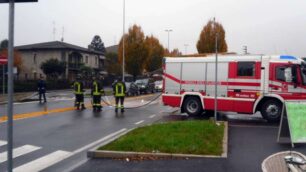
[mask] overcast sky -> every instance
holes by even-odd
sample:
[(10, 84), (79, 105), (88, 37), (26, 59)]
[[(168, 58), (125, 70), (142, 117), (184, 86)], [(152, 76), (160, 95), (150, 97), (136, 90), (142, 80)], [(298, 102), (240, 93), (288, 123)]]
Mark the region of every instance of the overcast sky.
[[(188, 44), (187, 53), (196, 53), (196, 45), (200, 32), (209, 19), (216, 17), (217, 21), (221, 22), (226, 32), (226, 39), (228, 46), (228, 51), (233, 52), (242, 53), (242, 47), (247, 44), (249, 52), (260, 54), (289, 54), (299, 56), (306, 56), (306, 0), (187, 0), (126, 0), (126, 30), (134, 24), (140, 25), (146, 35), (152, 34), (158, 38), (165, 47), (167, 47), (167, 34), (164, 29), (172, 29), (173, 31), (170, 35), (170, 49), (178, 48), (185, 54), (185, 49), (184, 44)], [(53, 22), (55, 22), (56, 32), (56, 40), (60, 40), (64, 26), (64, 37), (66, 42), (81, 46), (87, 47), (95, 33), (100, 35), (106, 46), (110, 46), (118, 42), (122, 34), (122, 13), (123, 0), (39, 0), (38, 3), (16, 4), (15, 37), (15, 45), (20, 45), (43, 42), (53, 41)], [(0, 40), (7, 38), (8, 20), (8, 4), (0, 4)]]

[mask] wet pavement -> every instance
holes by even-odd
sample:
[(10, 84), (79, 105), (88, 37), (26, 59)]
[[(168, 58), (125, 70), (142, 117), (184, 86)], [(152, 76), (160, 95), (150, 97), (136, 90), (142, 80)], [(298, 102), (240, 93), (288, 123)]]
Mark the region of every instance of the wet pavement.
[[(228, 157), (217, 159), (208, 158), (202, 159), (187, 159), (144, 161), (129, 162), (109, 159), (100, 159), (96, 160), (87, 158), (86, 154), (89, 149), (115, 138), (119, 135), (133, 128), (157, 122), (184, 120), (212, 120), (213, 116), (210, 114), (197, 117), (189, 117), (185, 114), (181, 115), (178, 109), (162, 106), (160, 98), (145, 107), (134, 108), (148, 103), (153, 99), (157, 98), (158, 94), (135, 97), (131, 97), (126, 100), (126, 107), (129, 107), (124, 114), (118, 113), (114, 113), (114, 108), (110, 106), (104, 106), (103, 112), (94, 114), (90, 108), (83, 111), (70, 110), (65, 112), (48, 114), (38, 117), (19, 120), (14, 121), (14, 148), (20, 156), (14, 158), (14, 168), (21, 166), (24, 169), (31, 169), (35, 163), (39, 163), (43, 171), (74, 171), (78, 172), (91, 171), (173, 171), (214, 171), (218, 172), (225, 171), (260, 171), (260, 165), (264, 158), (273, 153), (285, 150), (296, 150), (306, 154), (306, 145), (298, 145), (293, 149), (287, 144), (283, 145), (276, 142), (278, 130), (277, 124), (271, 124), (262, 119), (260, 114), (251, 115), (239, 115), (232, 113), (220, 113), (219, 119), (229, 121), (229, 134)], [(51, 109), (65, 107), (70, 107), (74, 104), (73, 93), (64, 91), (48, 94), (48, 104), (41, 104), (34, 102), (15, 103), (14, 108), (14, 114), (39, 111), (46, 108)], [(0, 123), (0, 171), (4, 171), (6, 168), (5, 160), (1, 160), (6, 150), (6, 123)], [(114, 102), (111, 96), (104, 99), (108, 103)], [(45, 160), (46, 158), (55, 159), (54, 162)], [(90, 98), (85, 101), (90, 104)], [(6, 106), (0, 105), (1, 110)]]
[[(168, 108), (160, 105), (160, 99), (149, 105), (136, 109), (129, 109), (123, 114), (120, 113), (116, 114), (113, 107), (105, 106), (102, 112), (98, 113), (94, 113), (90, 108), (83, 111), (77, 111), (73, 110), (60, 113), (54, 113), (45, 115), (38, 117), (19, 120), (14, 121), (14, 154), (19, 156), (14, 158), (14, 168), (22, 167), (26, 171), (34, 171), (30, 169), (36, 166), (32, 164), (38, 163), (44, 171), (66, 171), (76, 165), (87, 160), (87, 150), (106, 140), (111, 139), (124, 131), (143, 125), (152, 123), (161, 119), (163, 115), (162, 111), (167, 111)], [(6, 136), (7, 122), (0, 123), (0, 171), (5, 171), (6, 167), (6, 159), (1, 160), (5, 157), (6, 145)], [(36, 102), (26, 102), (28, 103), (15, 104), (14, 112), (31, 112), (41, 110), (41, 105)], [(135, 97), (127, 99), (127, 105), (132, 106), (147, 102), (158, 95), (147, 95), (136, 98)], [(73, 105), (74, 100), (53, 100), (49, 99), (47, 106), (50, 108), (56, 108), (69, 106)], [(112, 101), (111, 97), (108, 98)]]

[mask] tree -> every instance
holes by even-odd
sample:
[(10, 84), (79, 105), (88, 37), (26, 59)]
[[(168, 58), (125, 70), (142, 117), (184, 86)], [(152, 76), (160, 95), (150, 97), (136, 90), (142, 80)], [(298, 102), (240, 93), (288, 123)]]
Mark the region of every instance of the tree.
[(87, 80), (92, 78), (94, 70), (92, 70), (94, 69), (88, 66), (85, 66), (85, 64), (81, 64), (80, 69), (79, 67), (80, 71), (81, 75), (82, 73), (83, 78), (87, 79)]
[(109, 74), (113, 74), (118, 75), (122, 74), (122, 65), (119, 64), (118, 58), (118, 54), (116, 53), (111, 52), (106, 54), (106, 59), (107, 67), (106, 69)]
[[(148, 55), (148, 49), (145, 44), (145, 37), (143, 32), (140, 26), (134, 25), (129, 29), (128, 33), (124, 35), (125, 42), (124, 47), (125, 45), (125, 68), (129, 74), (133, 75), (135, 77), (134, 78), (138, 75), (142, 74), (145, 65), (146, 58)], [(119, 44), (119, 61), (122, 65), (123, 40), (122, 37)]]
[(106, 52), (104, 44), (100, 36), (99, 35), (95, 35), (90, 45), (88, 45), (88, 47), (91, 51), (92, 50), (104, 53)]
[(149, 72), (155, 71), (156, 70), (162, 67), (162, 59), (164, 56), (164, 49), (162, 45), (160, 44), (159, 40), (152, 35), (151, 36), (147, 36), (145, 40), (146, 47), (148, 48), (148, 55), (145, 64), (145, 69)]
[(7, 49), (8, 47), (8, 40), (6, 39), (4, 40), (2, 40), (0, 44), (0, 50)]
[(172, 57), (177, 57), (182, 56), (182, 53), (178, 50), (180, 49), (174, 48), (176, 49), (173, 49), (170, 53), (168, 49), (164, 49), (166, 50), (164, 52), (165, 56)]
[(227, 52), (227, 44), (225, 38), (225, 31), (222, 25), (222, 24), (212, 21), (214, 20), (209, 20), (207, 24), (204, 27), (200, 34), (200, 35), (199, 39), (197, 43), (197, 47), (198, 53), (214, 53), (215, 51), (215, 38), (217, 32), (218, 34), (218, 52)]
[[(22, 68), (22, 61), (21, 54), (16, 50), (14, 50), (14, 67), (18, 67), (17, 68), (19, 72)], [(5, 56), (3, 57), (8, 57), (8, 49), (7, 51), (8, 45), (8, 40), (6, 39), (2, 41), (1, 40), (0, 47), (0, 55)]]
[(56, 79), (65, 72), (66, 68), (66, 63), (64, 62), (62, 62), (57, 59), (50, 59), (42, 63), (40, 67), (44, 73), (49, 78)]

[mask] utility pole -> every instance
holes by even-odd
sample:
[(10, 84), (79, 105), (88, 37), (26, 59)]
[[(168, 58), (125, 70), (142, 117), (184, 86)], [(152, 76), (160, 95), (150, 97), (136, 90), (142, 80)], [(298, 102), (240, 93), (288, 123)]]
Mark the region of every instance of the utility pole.
[(7, 93), (8, 91), (7, 116), (8, 120), (7, 125), (7, 143), (8, 141), (7, 148), (7, 170), (8, 172), (12, 172), (13, 166), (13, 99), (14, 81), (13, 83), (14, 77), (13, 73), (14, 53), (14, 20), (15, 6), (15, 2), (38, 2), (38, 0), (0, 0), (0, 3), (9, 3), (9, 23), (8, 28), (9, 36), (8, 34), (9, 39), (8, 48), (8, 80), (7, 87), (8, 85)]
[(8, 54), (8, 82), (7, 86), (8, 94), (8, 104), (7, 109), (8, 121), (7, 125), (8, 125), (7, 135), (8, 134), (7, 138), (8, 140), (7, 150), (8, 154), (7, 153), (8, 164), (7, 166), (8, 172), (12, 172), (13, 166), (13, 116), (13, 90), (14, 86), (13, 77), (14, 79), (13, 73), (14, 53), (13, 48), (14, 50), (14, 16), (15, 4), (14, 0), (10, 0), (9, 3), (9, 33)]
[(123, 52), (122, 57), (123, 57), (122, 64), (122, 81), (125, 82), (125, 0), (123, 0), (123, 39), (122, 37), (123, 41), (122, 39), (123, 44), (122, 42), (123, 47), (123, 51), (121, 52)]
[(217, 115), (218, 111), (217, 113), (218, 108), (217, 99), (218, 89), (217, 91), (218, 81), (218, 35), (216, 27), (215, 17), (214, 19), (214, 30), (216, 31), (215, 38), (215, 95), (214, 108), (214, 112), (215, 122), (217, 122), (218, 118), (217, 120)]

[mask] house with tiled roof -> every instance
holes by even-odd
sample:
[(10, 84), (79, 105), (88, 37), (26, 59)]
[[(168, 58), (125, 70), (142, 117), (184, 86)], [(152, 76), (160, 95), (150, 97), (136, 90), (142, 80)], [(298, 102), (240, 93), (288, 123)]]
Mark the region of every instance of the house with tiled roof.
[(18, 46), (14, 48), (21, 54), (22, 62), (22, 68), (17, 75), (20, 80), (30, 80), (39, 78), (41, 76), (45, 76), (43, 72), (40, 68), (41, 64), (46, 61), (50, 59), (58, 59), (59, 61), (66, 62), (66, 71), (62, 78), (73, 80), (75, 79), (80, 70), (80, 67), (83, 65), (93, 68), (96, 75), (102, 74), (106, 74), (105, 69), (105, 54), (101, 52), (94, 51), (86, 48), (71, 44), (59, 41), (55, 41), (51, 42), (48, 42), (33, 44)]

